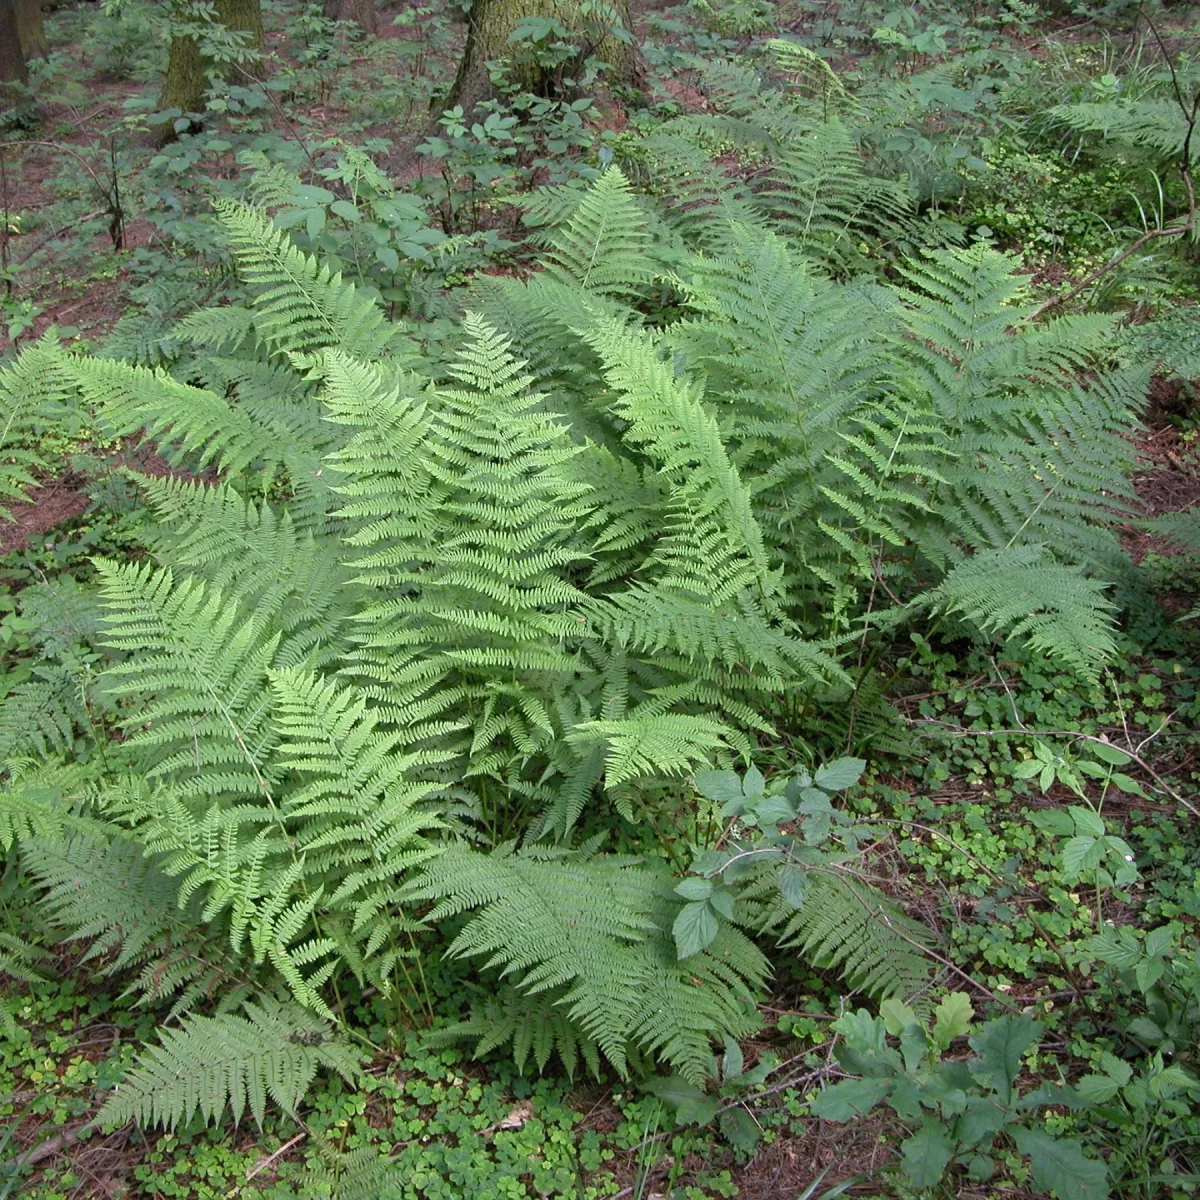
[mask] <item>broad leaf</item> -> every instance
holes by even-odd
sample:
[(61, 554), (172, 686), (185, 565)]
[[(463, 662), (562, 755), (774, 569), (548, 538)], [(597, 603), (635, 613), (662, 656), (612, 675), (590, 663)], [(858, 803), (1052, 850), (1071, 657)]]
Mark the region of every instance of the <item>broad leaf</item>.
[(1012, 1085), (1020, 1071), (1022, 1055), (1039, 1039), (1042, 1026), (1028, 1016), (1005, 1015), (987, 1023), (980, 1032), (970, 1038), (969, 1044), (979, 1057), (971, 1066), (972, 1074), (999, 1094), (1002, 1103), (1007, 1104), (1012, 1098)]
[(717, 936), (719, 927), (717, 918), (706, 901), (697, 901), (684, 905), (673, 923), (672, 931), (676, 944), (678, 957), (681, 961), (699, 952), (712, 943)]
[(1109, 1195), (1107, 1171), (1103, 1163), (1085, 1156), (1079, 1142), (1073, 1139), (1055, 1138), (1041, 1130), (1017, 1127), (1011, 1133), (1019, 1151), (1030, 1158), (1035, 1187), (1053, 1193), (1060, 1200), (1105, 1200)]
[(815, 772), (814, 781), (816, 787), (829, 791), (845, 790), (857, 783), (867, 764), (861, 759), (850, 757), (842, 757), (820, 768)]
[(955, 1144), (943, 1124), (934, 1118), (927, 1118), (919, 1131), (900, 1145), (903, 1152), (902, 1167), (910, 1182), (917, 1188), (931, 1188), (941, 1182), (955, 1151)]
[(885, 1078), (871, 1078), (858, 1080), (846, 1080), (826, 1088), (812, 1101), (811, 1110), (818, 1117), (837, 1122), (845, 1122), (866, 1114), (887, 1096), (893, 1087), (893, 1080)]
[(956, 992), (945, 995), (935, 1010), (935, 1017), (932, 1033), (932, 1039), (935, 1046), (939, 1051), (944, 1051), (955, 1039), (968, 1033), (974, 1016), (974, 1010), (967, 993)]

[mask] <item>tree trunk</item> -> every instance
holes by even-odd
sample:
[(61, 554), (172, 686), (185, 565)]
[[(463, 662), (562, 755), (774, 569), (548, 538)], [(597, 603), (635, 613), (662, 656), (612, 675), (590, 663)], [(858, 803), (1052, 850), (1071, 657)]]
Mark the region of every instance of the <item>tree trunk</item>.
[(46, 58), (49, 54), (49, 46), (43, 23), (41, 0), (15, 0), (19, 41), (26, 61)]
[[(630, 0), (610, 0), (612, 13), (605, 18), (602, 4), (593, 7), (602, 10), (585, 16), (586, 0), (475, 0), (468, 16), (468, 42), (445, 107), (461, 106), (468, 115), (480, 102), (495, 95), (487, 63), (499, 59), (509, 59), (508, 79), (525, 90), (544, 96), (555, 95), (561, 74), (571, 75), (589, 57), (597, 57), (611, 66), (609, 79), (636, 85), (640, 69), (634, 44), (607, 32), (616, 25), (631, 31)], [(579, 57), (551, 75), (543, 70), (518, 46), (507, 41), (519, 21), (532, 17), (553, 18), (570, 31), (573, 41), (581, 50)]]
[[(220, 72), (238, 77), (249, 70), (245, 65), (239, 67), (211, 62), (205, 58), (199, 40), (190, 36), (177, 36), (172, 38), (169, 50), (168, 64), (159, 101), (160, 110), (177, 109), (186, 114), (199, 113), (203, 105), (205, 91), (210, 76)], [(217, 19), (229, 30), (249, 34), (248, 42), (251, 49), (261, 53), (264, 47), (264, 32), (260, 0), (216, 0)], [(166, 122), (155, 130), (154, 141), (162, 145), (175, 137), (173, 122)], [(187, 3), (175, 11), (178, 18), (188, 19)]]
[(17, 101), (21, 94), (19, 89), (7, 85), (24, 85), (28, 83), (28, 72), (19, 34), (19, 24), (16, 0), (0, 0), (0, 106), (7, 106)]
[(365, 35), (375, 35), (377, 27), (376, 23), (375, 0), (324, 0), (323, 11), (326, 18), (330, 20), (353, 23), (359, 26)]

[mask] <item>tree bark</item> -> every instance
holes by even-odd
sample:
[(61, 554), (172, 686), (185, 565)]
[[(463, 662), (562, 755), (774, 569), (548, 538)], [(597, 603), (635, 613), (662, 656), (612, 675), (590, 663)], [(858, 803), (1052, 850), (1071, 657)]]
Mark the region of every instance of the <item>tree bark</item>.
[[(160, 110), (177, 109), (186, 114), (201, 112), (204, 100), (204, 93), (210, 76), (222, 70), (228, 76), (230, 72), (229, 64), (218, 64), (205, 59), (199, 40), (190, 36), (177, 36), (172, 38), (169, 50), (168, 64), (159, 101)], [(249, 34), (248, 42), (251, 48), (261, 53), (264, 47), (264, 32), (260, 0), (216, 0), (215, 6), (219, 21), (231, 31)], [(154, 141), (162, 145), (175, 137), (173, 122), (166, 122), (155, 130)], [(177, 10), (177, 15), (187, 18), (187, 3)]]
[(359, 26), (365, 35), (374, 35), (377, 29), (375, 5), (375, 0), (324, 0), (323, 11), (326, 18), (330, 20), (353, 23)]
[[(583, 0), (475, 0), (468, 16), (468, 36), (465, 51), (445, 107), (461, 106), (468, 115), (480, 102), (495, 95), (487, 63), (499, 59), (516, 60), (520, 49), (507, 41), (519, 21), (528, 17), (554, 18), (568, 29), (582, 53), (564, 69), (568, 76), (589, 57), (599, 58), (613, 68), (609, 79), (636, 85), (640, 66), (634, 44), (606, 32), (604, 20), (596, 15), (585, 16)], [(547, 76), (533, 61), (513, 61), (509, 74), (513, 82), (536, 95), (553, 95), (557, 89), (556, 77)], [(627, 31), (631, 30), (630, 0), (609, 0), (615, 16), (606, 22), (610, 29), (616, 22)]]
[(12, 104), (20, 97), (20, 89), (9, 85), (26, 85), (28, 81), (28, 71), (19, 35), (20, 26), (15, 0), (0, 0), (0, 106)]
[(35, 59), (43, 59), (49, 55), (49, 45), (44, 28), (41, 0), (15, 0), (20, 45), (26, 62)]

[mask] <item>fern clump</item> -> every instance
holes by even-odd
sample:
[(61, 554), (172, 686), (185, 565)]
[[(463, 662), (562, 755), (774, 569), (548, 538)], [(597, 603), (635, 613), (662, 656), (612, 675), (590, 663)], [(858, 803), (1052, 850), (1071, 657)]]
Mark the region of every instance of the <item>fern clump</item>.
[[(713, 1048), (753, 1032), (775, 954), (797, 954), (871, 994), (909, 996), (926, 986), (929, 933), (867, 882), (859, 834), (827, 797), (858, 779), (832, 769), (769, 797), (756, 770), (739, 779), (725, 835), (744, 836), (750, 801), (775, 800), (770, 870), (741, 877), (726, 859), (685, 879), (645, 849), (644, 831), (753, 759), (766, 739), (807, 737), (793, 719), (836, 689), (872, 696), (865, 643), (935, 610), (982, 639), (1019, 638), (1088, 677), (1112, 650), (1113, 609), (1103, 584), (1120, 558), (1111, 519), (1128, 507), (1129, 440), (1145, 372), (1108, 369), (1109, 318), (1033, 322), (1015, 261), (982, 245), (902, 258), (916, 218), (908, 191), (870, 176), (849, 121), (853, 106), (825, 67), (776, 46), (794, 89), (761, 89), (709, 116), (670, 123), (647, 146), (653, 172), (688, 171), (688, 184), (656, 204), (611, 165), (589, 186), (532, 198), (546, 268), (527, 279), (477, 280), (455, 342), (428, 349), (334, 270), (299, 250), (260, 207), (221, 203), (217, 214), (244, 286), (244, 303), (195, 312), (160, 342), (153, 366), (86, 356), (45, 339), (0, 374), (12, 450), (0, 501), (22, 495), (43, 468), (20, 439), (49, 413), (86, 406), (103, 436), (145, 438), (182, 471), (176, 479), (127, 473), (148, 514), (144, 555), (96, 561), (88, 590), (72, 600), (86, 645), (46, 633), (44, 667), (5, 701), (5, 714), (28, 714), (0, 804), (0, 844), (17, 849), (53, 926), (154, 1001), (171, 999), (173, 1023), (102, 1110), (105, 1123), (262, 1118), (269, 1100), (294, 1113), (317, 1070), (354, 1078), (358, 1057), (345, 1046), (346, 998), (370, 991), (408, 1017), (424, 1005), (413, 960), (438, 944), (486, 993), (445, 1036), (474, 1036), (479, 1053), (509, 1045), (518, 1063), (631, 1075), (659, 1061), (699, 1088), (713, 1072)], [(702, 153), (715, 132), (740, 137), (765, 163), (753, 182), (728, 189)], [(893, 283), (865, 274), (866, 241), (888, 248)]]

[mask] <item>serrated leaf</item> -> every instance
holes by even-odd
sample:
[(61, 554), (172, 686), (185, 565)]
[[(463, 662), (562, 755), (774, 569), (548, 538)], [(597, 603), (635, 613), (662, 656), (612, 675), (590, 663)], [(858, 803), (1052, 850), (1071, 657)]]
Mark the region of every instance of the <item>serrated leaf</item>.
[(865, 760), (851, 757), (842, 757), (816, 770), (814, 781), (816, 787), (829, 791), (840, 791), (851, 787), (858, 782), (866, 766)]
[(807, 873), (804, 868), (794, 864), (786, 864), (780, 870), (778, 880), (778, 888), (784, 899), (794, 908), (800, 908), (804, 902), (807, 890)]
[(751, 766), (746, 772), (742, 782), (742, 792), (748, 800), (763, 795), (765, 791), (765, 779), (757, 767)]
[(1012, 774), (1015, 779), (1023, 780), (1030, 779), (1044, 768), (1042, 762), (1036, 758), (1032, 758), (1015, 763), (1012, 768)]
[(742, 801), (744, 795), (740, 778), (735, 772), (729, 770), (717, 771), (711, 770), (695, 773), (694, 780), (697, 790), (707, 798), (721, 804), (725, 804), (731, 801)]
[(678, 959), (683, 960), (702, 950), (712, 943), (717, 935), (719, 927), (717, 918), (706, 901), (697, 901), (685, 905), (678, 914), (672, 926), (672, 932), (676, 944)]
[(715, 885), (711, 879), (696, 877), (689, 877), (680, 882), (674, 889), (675, 893), (684, 899), (690, 901), (698, 901), (707, 900), (712, 893)]
[(708, 899), (709, 906), (719, 915), (732, 922), (734, 915), (734, 909), (736, 898), (734, 893), (726, 887), (721, 886), (714, 889)]
[(1094, 1105), (1106, 1103), (1118, 1094), (1121, 1085), (1108, 1075), (1092, 1073), (1081, 1077), (1075, 1086), (1076, 1093), (1081, 1101), (1087, 1105)]
[(1061, 809), (1053, 808), (1033, 812), (1029, 814), (1029, 820), (1039, 829), (1053, 836), (1071, 836), (1075, 831), (1074, 823), (1069, 814)]
[(797, 814), (792, 804), (783, 796), (775, 796), (765, 797), (755, 804), (748, 802), (748, 808), (755, 814), (762, 825), (776, 825), (793, 820)]
[(1085, 1155), (1079, 1142), (1073, 1139), (1053, 1137), (1040, 1129), (1016, 1127), (1012, 1132), (1013, 1139), (1021, 1153), (1029, 1156), (1035, 1186), (1056, 1195), (1059, 1200), (1106, 1200), (1109, 1195), (1107, 1172), (1104, 1164)]
[(1092, 810), (1081, 806), (1073, 805), (1067, 808), (1074, 824), (1076, 834), (1096, 838), (1103, 837), (1105, 833), (1105, 826), (1103, 820)]
[(1130, 794), (1136, 795), (1142, 798), (1149, 799), (1141, 784), (1130, 776), (1122, 772), (1114, 772), (1111, 777), (1110, 782), (1121, 791)]
[(761, 1130), (749, 1112), (740, 1106), (721, 1113), (718, 1122), (719, 1129), (728, 1142), (736, 1148), (746, 1154), (751, 1154), (756, 1150), (761, 1139)]
[(1105, 853), (1105, 846), (1102, 840), (1089, 836), (1077, 836), (1069, 838), (1062, 848), (1061, 857), (1064, 871), (1069, 881), (1077, 879), (1083, 870), (1094, 868), (1102, 861)]
[(1169, 925), (1163, 925), (1147, 932), (1145, 936), (1145, 953), (1152, 957), (1161, 957), (1165, 955), (1172, 949), (1175, 939), (1175, 930)]

